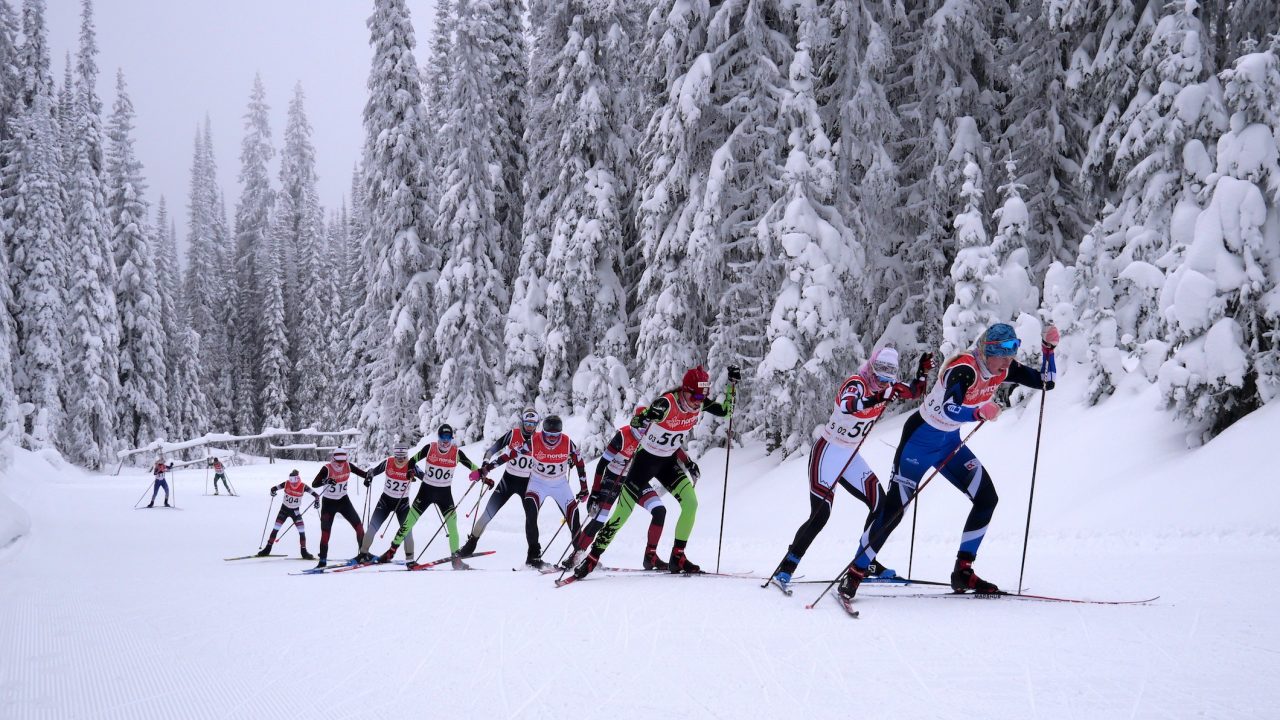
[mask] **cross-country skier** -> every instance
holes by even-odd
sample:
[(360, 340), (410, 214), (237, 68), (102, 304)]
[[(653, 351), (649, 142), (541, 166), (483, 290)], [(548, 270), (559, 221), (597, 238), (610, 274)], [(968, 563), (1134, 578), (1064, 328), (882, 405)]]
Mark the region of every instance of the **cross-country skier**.
[(314, 489), (324, 486), (321, 510), (321, 538), (317, 568), (321, 568), (327, 565), (328, 544), (331, 530), (335, 515), (340, 515), (350, 523), (356, 533), (358, 545), (363, 543), (364, 531), (360, 524), (360, 516), (356, 511), (348, 495), (348, 482), (352, 473), (363, 478), (368, 476), (367, 472), (348, 462), (348, 454), (343, 448), (337, 448), (332, 452), (331, 461), (322, 467), (311, 484)]
[[(927, 376), (933, 365), (932, 353), (924, 353), (919, 360), (915, 378), (910, 385), (898, 382), (899, 354), (895, 347), (888, 345), (874, 351), (856, 373), (844, 381), (836, 395), (831, 416), (813, 445), (808, 466), (810, 515), (800, 527), (771, 581), (785, 591), (804, 554), (830, 518), (837, 483), (870, 509), (864, 525), (864, 531), (875, 516), (875, 510), (884, 495), (877, 477), (860, 454), (855, 455), (866, 433), (884, 410), (890, 399), (911, 399), (922, 395), (927, 387)], [(873, 561), (868, 574), (884, 577), (897, 577), (894, 571)]]
[(274, 522), (273, 528), (265, 545), (256, 555), (261, 556), (269, 555), (281, 528), (286, 520), (292, 520), (297, 527), (302, 559), (308, 560), (315, 559), (309, 552), (306, 545), (305, 525), (301, 508), (303, 497), (306, 492), (310, 492), (313, 498), (313, 507), (320, 503), (321, 496), (302, 481), (298, 469), (293, 469), (286, 481), (270, 488), (270, 493), (274, 498), (281, 489), (285, 494)]
[(171, 507), (169, 501), (170, 493), (169, 486), (167, 482), (167, 474), (172, 468), (171, 464), (166, 463), (164, 456), (161, 453), (157, 458), (157, 460), (153, 467), (153, 493), (150, 503), (145, 507), (153, 508), (156, 497), (160, 489), (163, 487), (165, 494), (163, 507)]
[[(511, 497), (523, 498), (527, 489), (533, 462), (532, 456), (519, 455), (505, 465), (503, 475), (496, 485), (486, 477), (473, 473), (472, 481), (482, 480), (493, 489), (483, 510), (476, 518), (466, 541), (459, 552), (463, 557), (476, 553), (479, 539), (490, 521)], [(521, 447), (534, 434), (541, 419), (539, 414), (531, 407), (522, 412), (517, 425), (499, 438), (486, 450), (482, 461), (487, 462), (503, 452)]]
[(218, 482), (220, 479), (230, 495), (232, 491), (228, 483), (224, 465), (221, 462), (218, 457), (213, 457), (210, 462), (214, 471), (213, 484), (216, 496), (219, 494), (218, 487)]
[(998, 501), (993, 481), (982, 463), (967, 446), (961, 447), (960, 426), (968, 421), (996, 421), (1002, 408), (992, 400), (1001, 384), (1008, 382), (1031, 388), (1054, 389), (1053, 354), (1060, 332), (1050, 324), (1043, 333), (1042, 353), (1049, 372), (1044, 375), (1013, 360), (1020, 344), (1012, 326), (999, 322), (989, 327), (979, 338), (974, 347), (947, 360), (936, 383), (920, 407), (907, 419), (895, 457), (893, 478), (870, 526), (864, 532), (856, 555), (839, 587), (840, 600), (847, 605), (853, 598), (872, 561), (902, 517), (927, 469), (951, 458), (938, 472), (971, 499), (972, 507), (965, 524), (956, 561), (950, 580), (953, 590), (987, 594), (999, 592), (998, 586), (977, 576), (971, 568)]
[[(575, 552), (568, 557), (562, 567), (568, 569), (581, 562), (599, 531), (606, 521), (621, 491), (626, 469), (639, 444), (649, 423), (644, 417), (647, 407), (638, 406), (628, 424), (619, 428), (609, 442), (595, 468), (591, 491), (587, 504), (589, 521), (575, 541)], [(666, 509), (655, 489), (651, 485), (645, 487), (637, 502), (652, 514), (642, 565), (647, 570), (668, 570), (668, 563), (659, 557), (656, 550), (665, 523)], [(677, 461), (687, 467), (696, 466), (681, 447), (676, 453)]]
[[(538, 512), (544, 500), (550, 498), (554, 500), (568, 523), (572, 539), (576, 538), (581, 529), (576, 507), (587, 495), (585, 464), (575, 443), (564, 433), (561, 417), (549, 414), (542, 422), (541, 431), (532, 435), (518, 448), (506, 450), (479, 468), (482, 478), (495, 467), (513, 461), (520, 456), (529, 457), (533, 461), (528, 486), (523, 499), (526, 517), (526, 534), (528, 549), (526, 564), (539, 569), (544, 566), (539, 538)], [(577, 469), (580, 489), (576, 496), (570, 491), (568, 478), (570, 465)]]
[[(363, 481), (366, 488), (370, 487), (372, 479), (379, 474), (385, 474), (384, 488), (365, 529), (365, 533), (358, 557), (357, 562), (373, 562), (374, 558), (369, 552), (376, 534), (389, 517), (394, 515), (402, 528), (409, 514), (409, 504), (408, 497), (413, 480), (423, 478), (423, 472), (408, 456), (408, 449), (404, 444), (398, 444), (393, 449), (392, 455), (368, 471), (368, 477)], [(412, 534), (408, 534), (404, 543), (406, 555), (411, 562), (415, 555)]]
[(631, 462), (619, 501), (606, 525), (598, 534), (589, 554), (574, 570), (575, 577), (583, 578), (595, 568), (601, 555), (624, 524), (652, 479), (656, 479), (679, 501), (681, 512), (675, 530), (675, 539), (668, 569), (673, 573), (701, 573), (700, 568), (685, 557), (685, 548), (694, 525), (698, 505), (696, 491), (687, 471), (678, 464), (676, 453), (699, 420), (703, 411), (722, 417), (732, 412), (736, 384), (740, 377), (739, 367), (730, 365), (728, 369), (728, 384), (723, 401), (716, 402), (707, 397), (710, 383), (707, 371), (700, 366), (686, 371), (680, 386), (666, 392), (651, 403), (644, 416), (650, 423)]
[(443, 424), (438, 429), (436, 442), (427, 444), (410, 461), (416, 464), (419, 460), (425, 461), (424, 477), (405, 520), (390, 546), (379, 558), (383, 562), (391, 561), (400, 545), (405, 542), (406, 555), (412, 564), (414, 554), (409, 549), (410, 535), (415, 524), (431, 505), (436, 505), (444, 520), (454, 569), (467, 569), (459, 554), (459, 538), (456, 523), (456, 512), (451, 487), (456, 467), (461, 464), (476, 474), (479, 468), (454, 442), (454, 430), (449, 424)]

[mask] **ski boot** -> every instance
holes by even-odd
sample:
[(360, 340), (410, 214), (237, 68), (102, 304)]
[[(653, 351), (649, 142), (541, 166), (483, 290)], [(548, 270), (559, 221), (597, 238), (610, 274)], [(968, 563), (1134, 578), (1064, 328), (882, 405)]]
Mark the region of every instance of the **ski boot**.
[(451, 566), (453, 570), (469, 570), (472, 568), (463, 561), (459, 554), (456, 553), (451, 556)]
[(686, 558), (683, 545), (678, 545), (673, 548), (671, 558), (668, 565), (668, 572), (675, 574), (697, 574), (702, 573), (701, 568)]
[(855, 565), (850, 565), (847, 570), (838, 588), (837, 597), (844, 609), (852, 614), (857, 614), (850, 608), (861, 582), (865, 579), (867, 571), (859, 568)]
[(149, 508), (154, 508), (154, 500), (151, 502), (146, 506), (144, 507)]
[(873, 559), (868, 566), (866, 573), (870, 577), (875, 577), (886, 580), (896, 579), (898, 576), (894, 570), (885, 566), (877, 560)]
[(168, 499), (166, 498), (164, 502), (164, 507), (167, 508), (173, 507), (170, 504)]
[(977, 594), (997, 594), (1001, 592), (996, 585), (977, 576), (972, 569), (972, 560), (959, 558), (958, 557), (950, 579), (951, 586), (954, 592), (961, 593), (970, 590)]
[(466, 541), (460, 549), (458, 554), (462, 557), (467, 557), (475, 554), (479, 538), (469, 534)]
[(669, 566), (667, 562), (662, 560), (657, 554), (655, 548), (647, 548), (643, 557), (642, 566), (645, 570), (664, 572), (669, 570)]
[(583, 561), (574, 568), (573, 573), (574, 577), (579, 580), (584, 578), (589, 574), (597, 567), (599, 561), (599, 557), (594, 551), (589, 553)]
[(405, 566), (406, 570), (413, 570), (419, 566), (419, 563), (411, 559), (406, 561)]
[(316, 564), (315, 569), (322, 569), (327, 567), (327, 559), (322, 556), (318, 558), (317, 566)]
[(261, 549), (257, 554), (256, 552), (256, 557), (266, 557), (270, 555), (272, 545), (273, 544), (269, 543)]
[(379, 556), (373, 558), (372, 562), (381, 563), (391, 563), (398, 549), (394, 544)]
[(541, 551), (540, 547), (530, 547), (528, 553), (526, 560), (526, 565), (537, 570), (541, 570), (547, 565), (541, 558)]
[(301, 549), (300, 554), (301, 559), (306, 560), (314, 560), (315, 558), (305, 547)]
[(790, 586), (792, 580), (792, 576), (790, 572), (780, 570), (770, 578), (770, 584), (776, 587), (785, 594), (789, 596), (793, 594), (793, 590)]
[(379, 561), (380, 560), (369, 552), (359, 552), (355, 558), (355, 562), (358, 564), (371, 564)]

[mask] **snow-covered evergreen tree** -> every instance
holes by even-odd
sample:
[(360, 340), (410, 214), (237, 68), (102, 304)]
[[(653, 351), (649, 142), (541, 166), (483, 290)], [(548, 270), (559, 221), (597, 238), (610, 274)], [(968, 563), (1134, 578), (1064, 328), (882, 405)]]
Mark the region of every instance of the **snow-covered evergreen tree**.
[(494, 79), (485, 60), (494, 53), (492, 24), (498, 9), (490, 0), (459, 0), (457, 10), (452, 84), (446, 100), (448, 116), (441, 134), (446, 140), (442, 160), (444, 186), (435, 230), (450, 251), (435, 287), (435, 301), (440, 317), (433, 339), (442, 352), (441, 367), (428, 416), (423, 418), (423, 428), (445, 421), (474, 434), (498, 429), (485, 427), (488, 418), (498, 418), (496, 389), (501, 353), (499, 341), (499, 309), (507, 303), (498, 261), (502, 256), (498, 246), (503, 232), (497, 212), (497, 195), (501, 190), (501, 179), (491, 170), (500, 160), (494, 144), (496, 116)]
[(789, 94), (783, 103), (789, 148), (784, 179), (787, 190), (768, 214), (769, 227), (783, 272), (781, 287), (774, 301), (767, 333), (769, 350), (756, 373), (772, 418), (764, 432), (770, 448), (780, 448), (785, 456), (808, 446), (812, 433), (830, 407), (824, 401), (850, 367), (859, 347), (858, 337), (850, 325), (848, 307), (855, 298), (851, 282), (864, 268), (863, 249), (847, 228), (836, 208), (837, 180), (835, 154), (820, 117), (815, 93), (812, 51), (820, 40), (820, 18), (811, 3), (800, 5), (799, 42), (789, 69)]
[(1177, 352), (1159, 369), (1160, 384), (1169, 404), (1192, 423), (1194, 441), (1205, 440), (1280, 393), (1280, 356), (1275, 348), (1280, 321), (1280, 225), (1280, 169), (1277, 146), (1280, 135), (1280, 60), (1274, 51), (1242, 56), (1232, 68), (1222, 71), (1225, 99), (1231, 111), (1230, 129), (1218, 142), (1216, 172), (1211, 201), (1195, 222), (1194, 236), (1183, 258), (1162, 290), (1162, 306)]
[(491, 58), (486, 62), (494, 84), (494, 107), (493, 142), (501, 174), (501, 183), (495, 197), (495, 207), (502, 230), (497, 261), (504, 280), (510, 280), (516, 273), (519, 263), (512, 250), (519, 246), (522, 235), (523, 195), (522, 186), (526, 170), (524, 114), (528, 100), (527, 91), (529, 57), (525, 43), (524, 0), (493, 0), (492, 21), (484, 28), (490, 35)]
[(164, 334), (163, 280), (156, 267), (157, 246), (148, 230), (142, 167), (134, 149), (134, 111), (122, 71), (118, 71), (115, 102), (108, 127), (109, 149), (107, 160), (108, 214), (119, 275), (115, 290), (121, 325), (118, 351), (119, 355), (120, 398), (117, 408), (119, 430), (126, 445), (134, 447), (168, 436), (166, 345), (177, 340)]
[(433, 240), (432, 210), (425, 201), (432, 174), (424, 162), (428, 155), (420, 74), (414, 57), (415, 39), (408, 10), (403, 0), (378, 0), (368, 22), (374, 54), (369, 77), (370, 94), (364, 110), (363, 201), (368, 288), (357, 322), (361, 337), (355, 342), (370, 357), (369, 390), (360, 417), (364, 449), (381, 452), (418, 425), (436, 356), (430, 341), (435, 326), (436, 310), (432, 295), (442, 258)]
[(1010, 323), (1023, 314), (1034, 315), (1040, 306), (1039, 295), (1031, 276), (1029, 255), (1026, 242), (1033, 223), (1030, 210), (1022, 195), (1029, 189), (1019, 181), (1021, 176), (1015, 160), (1011, 156), (1006, 158), (1005, 166), (1007, 179), (998, 189), (1004, 199), (1000, 208), (992, 214), (998, 225), (991, 242), (991, 253), (999, 268), (997, 277), (991, 279), (999, 299), (999, 307), (995, 312), (996, 318)]
[(294, 277), (295, 297), (284, 297), (290, 359), (289, 403), (291, 417), (297, 427), (304, 427), (325, 417), (321, 403), (331, 373), (327, 356), (329, 319), (334, 313), (334, 288), (330, 283), (330, 271), (318, 197), (315, 151), (311, 141), (311, 127), (306, 116), (302, 86), (298, 85), (289, 106), (280, 171), (280, 187), (274, 224), (274, 238), (289, 276)]
[[(11, 458), (11, 449), (21, 443), (22, 417), (14, 385), (13, 371), (17, 344), (13, 314), (13, 282), (10, 259), (9, 234), (6, 228), (2, 234), (4, 242), (0, 244), (0, 469), (7, 468)], [(11, 134), (10, 127), (21, 107), (20, 96), (21, 79), (17, 62), (18, 50), (16, 43), (19, 29), (18, 19), (7, 0), (0, 0), (0, 164), (4, 169), (0, 174), (0, 192), (7, 193), (10, 189), (8, 183), (13, 178), (7, 159)], [(4, 202), (3, 206), (7, 215), (8, 204)]]
[[(621, 185), (621, 168), (630, 162), (630, 149), (625, 145), (620, 91), (625, 91), (624, 71), (631, 57), (618, 4), (564, 3), (559, 22), (563, 35), (556, 62), (542, 68), (553, 74), (548, 122), (539, 129), (551, 135), (556, 145), (553, 155), (540, 159), (558, 172), (538, 210), (537, 223), (550, 231), (545, 270), (547, 320), (543, 371), (539, 389), (544, 402), (553, 408), (569, 408), (573, 376), (587, 354), (616, 359), (625, 356), (625, 298), (619, 275), (625, 189)], [(602, 435), (612, 428), (604, 425), (590, 429), (588, 434)], [(621, 410), (615, 400), (610, 410)]]
[(943, 341), (940, 352), (947, 356), (971, 346), (981, 333), (995, 321), (1006, 319), (999, 316), (1000, 300), (995, 282), (998, 272), (997, 260), (988, 242), (982, 210), (984, 193), (982, 174), (975, 155), (976, 127), (968, 131), (957, 130), (957, 145), (953, 153), (961, 156), (963, 182), (958, 195), (964, 207), (953, 222), (956, 252), (950, 273), (954, 286), (953, 299), (943, 317)]
[(61, 254), (65, 198), (49, 56), (44, 18), (44, 0), (25, 0), (22, 13), (23, 41), (18, 55), (22, 72), (21, 109), (10, 125), (11, 135), (5, 153), (8, 164), (5, 184), (10, 190), (5, 199), (5, 243), (12, 255), (11, 275), (17, 343), (14, 382), (19, 399), (34, 405), (27, 431), (32, 447), (49, 447), (59, 435), (64, 411), (59, 391), (63, 373), (65, 352), (63, 337), (65, 302), (61, 281), (68, 258)]
[(117, 353), (121, 336), (116, 294), (116, 264), (112, 251), (105, 190), (101, 103), (96, 94), (96, 44), (90, 0), (83, 0), (80, 44), (73, 87), (73, 125), (75, 130), (71, 146), (64, 148), (71, 160), (72, 173), (68, 179), (68, 231), (71, 250), (67, 299), (70, 323), (66, 335), (66, 373), (76, 380), (62, 386), (68, 415), (62, 445), (69, 459), (94, 470), (114, 460), (115, 417), (120, 389)]
[[(234, 403), (235, 427), (240, 434), (257, 433), (268, 414), (275, 423), (288, 411), (283, 406), (287, 376), (282, 358), (288, 349), (277, 342), (283, 335), (283, 301), (281, 297), (278, 315), (274, 306), (268, 307), (279, 291), (278, 260), (271, 240), (270, 220), (275, 198), (266, 167), (274, 155), (264, 88), (260, 77), (256, 74), (245, 118), (245, 133), (241, 145), (239, 181), (242, 187), (235, 214), (235, 272), (237, 284), (235, 346), (241, 349), (254, 348), (255, 352), (237, 352), (234, 357), (236, 369)], [(270, 369), (271, 376), (263, 375)]]

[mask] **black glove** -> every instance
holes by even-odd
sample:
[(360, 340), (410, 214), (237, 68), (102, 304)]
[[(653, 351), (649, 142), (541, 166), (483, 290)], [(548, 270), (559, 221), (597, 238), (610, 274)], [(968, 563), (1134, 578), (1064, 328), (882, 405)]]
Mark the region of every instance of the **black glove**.
[(730, 365), (728, 368), (728, 382), (735, 384), (741, 380), (741, 370), (739, 366), (735, 365)]
[(662, 419), (662, 411), (652, 406), (650, 406), (643, 416), (645, 420), (650, 422), (659, 421)]
[(369, 488), (371, 486), (371, 482), (370, 478), (366, 477), (363, 481), (363, 484), (365, 488)]
[(692, 477), (695, 482), (700, 478), (700, 469), (696, 462), (689, 461), (686, 466), (688, 471)]
[(332, 478), (327, 478), (326, 481), (326, 485), (331, 487), (336, 486), (336, 481)]
[(276, 496), (278, 491), (277, 487), (274, 486), (270, 488), (270, 493), (272, 497)]

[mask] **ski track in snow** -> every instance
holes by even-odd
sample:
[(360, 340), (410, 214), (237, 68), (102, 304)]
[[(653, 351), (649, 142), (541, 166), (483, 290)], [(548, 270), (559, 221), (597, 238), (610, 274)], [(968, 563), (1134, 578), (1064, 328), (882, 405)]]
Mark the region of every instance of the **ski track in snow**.
[[(0, 488), (30, 515), (30, 532), (0, 557), (0, 718), (382, 718), (399, 716), (529, 718), (779, 717), (842, 718), (1098, 718), (1269, 718), (1277, 712), (1265, 680), (1280, 673), (1280, 638), (1271, 602), (1280, 586), (1280, 537), (1274, 517), (1280, 494), (1260, 452), (1280, 414), (1266, 408), (1200, 451), (1172, 451), (1178, 432), (1150, 411), (1150, 394), (1118, 397), (1094, 411), (1050, 406), (1027, 563), (1027, 591), (1104, 599), (1163, 596), (1151, 606), (1088, 606), (1007, 600), (894, 598), (933, 589), (867, 585), (858, 596), (859, 620), (846, 617), (832, 596), (806, 611), (822, 584), (800, 585), (792, 598), (751, 579), (597, 575), (559, 590), (552, 575), (508, 571), (524, 557), (523, 512), (510, 502), (492, 522), (480, 545), (498, 553), (468, 561), (481, 572), (358, 572), (291, 577), (307, 564), (292, 559), (223, 562), (254, 551), (264, 520), (266, 488), (286, 476), (291, 463), (230, 468), (242, 498), (201, 497), (202, 472), (179, 470), (174, 481), (184, 513), (135, 512), (131, 506), (149, 477), (131, 470), (117, 478), (58, 469), (27, 453)], [(782, 464), (751, 446), (735, 452), (722, 569), (773, 568), (808, 510), (803, 456)], [(1002, 497), (976, 569), (1007, 588), (1017, 584), (1031, 450), (1034, 427), (1034, 404), (974, 437)], [(937, 481), (922, 495), (914, 564), (917, 576), (945, 580), (968, 505), (954, 488)], [(800, 567), (813, 580), (831, 575), (846, 561), (861, 530), (864, 507), (841, 493), (831, 519)], [(721, 487), (701, 484), (701, 513), (688, 549), (693, 561), (714, 566)], [(609, 565), (638, 566), (648, 514), (637, 512), (603, 557)], [(330, 560), (339, 561), (355, 553), (354, 532), (340, 520), (334, 524)], [(905, 569), (911, 526), (904, 522), (881, 555)], [(867, 443), (872, 468), (887, 471), (891, 447)], [(320, 519), (307, 516), (307, 547), (317, 551)], [(877, 427), (878, 437), (895, 442), (902, 417)], [(560, 523), (553, 510), (540, 515), (544, 542)], [(661, 550), (669, 551), (677, 511), (673, 503)], [(700, 461), (704, 468), (722, 467), (723, 455), (715, 450)], [(296, 530), (278, 547), (296, 558)], [(443, 555), (443, 534), (427, 555)], [(547, 554), (560, 556), (563, 533)], [(316, 464), (295, 463), (306, 475)]]

